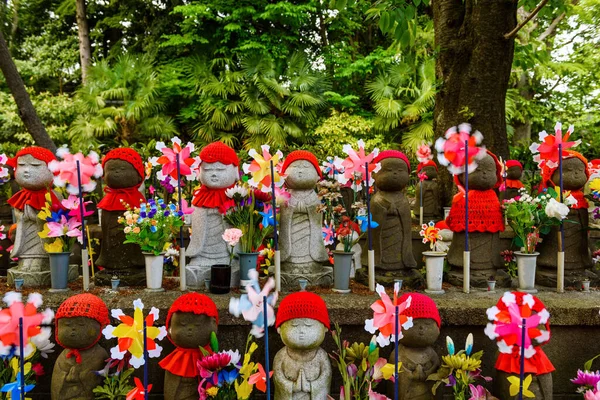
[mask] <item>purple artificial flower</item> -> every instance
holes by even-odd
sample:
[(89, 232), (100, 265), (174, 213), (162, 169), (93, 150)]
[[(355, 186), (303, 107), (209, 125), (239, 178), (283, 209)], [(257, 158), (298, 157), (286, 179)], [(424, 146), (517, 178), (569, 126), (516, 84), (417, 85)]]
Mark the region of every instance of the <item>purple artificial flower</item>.
[(600, 218), (600, 207), (596, 207), (593, 211), (593, 217), (595, 220), (599, 220)]
[(454, 387), (456, 384), (457, 383), (455, 378), (454, 375), (450, 374), (448, 377), (449, 383), (445, 385), (448, 387)]
[(160, 185), (164, 187), (167, 192), (167, 193), (171, 194), (174, 193), (175, 189), (173, 185), (171, 185), (169, 176), (163, 180), (161, 182), (160, 180)]
[(353, 364), (351, 364), (347, 366), (347, 371), (349, 376), (352, 378), (356, 377), (358, 370), (357, 366)]
[(593, 372), (578, 370), (577, 373), (577, 377), (571, 380), (572, 383), (579, 386), (581, 390), (590, 389), (594, 389), (600, 381), (600, 371)]
[(480, 385), (476, 386), (472, 385), (474, 384), (469, 384), (469, 387), (471, 396), (468, 400), (486, 400), (487, 398), (486, 389)]

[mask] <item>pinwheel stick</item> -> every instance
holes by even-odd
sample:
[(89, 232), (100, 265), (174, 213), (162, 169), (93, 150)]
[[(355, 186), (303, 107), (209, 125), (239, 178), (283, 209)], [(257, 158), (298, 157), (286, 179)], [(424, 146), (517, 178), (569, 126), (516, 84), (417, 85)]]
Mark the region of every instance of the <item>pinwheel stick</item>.
[(144, 367), (143, 375), (144, 382), (143, 380), (144, 390), (144, 400), (148, 400), (148, 367), (149, 359), (148, 361), (147, 340), (147, 323), (144, 318), (143, 325), (143, 345)]
[(276, 291), (281, 291), (281, 282), (280, 259), (280, 254), (278, 246), (278, 239), (277, 224), (276, 213), (277, 205), (276, 201), (275, 184), (274, 169), (274, 165), (272, 160), (270, 160), (271, 185), (272, 197), (272, 203), (273, 223), (274, 231), (273, 233), (275, 254), (274, 255), (275, 273)]
[(469, 189), (469, 170), (468, 172), (469, 159), (468, 140), (465, 140), (465, 209), (465, 248), (463, 258), (463, 293), (470, 293), (470, 262), (469, 239), (469, 211), (468, 207), (469, 201), (468, 193)]
[(423, 209), (424, 211), (423, 202), (423, 180), (420, 180), (420, 208), (419, 206), (420, 216), (419, 214), (420, 225), (423, 225)]
[(366, 191), (365, 200), (367, 208), (367, 223), (368, 245), (368, 267), (369, 291), (375, 291), (375, 272), (374, 253), (372, 239), (371, 217), (370, 204), (370, 184), (369, 186), (370, 179), (369, 174), (368, 163), (365, 163), (366, 181)]
[(20, 346), (19, 353), (20, 361), (19, 359), (20, 369), (20, 376), (21, 380), (20, 397), (21, 400), (25, 400), (25, 384), (24, 361), (24, 342), (23, 321), (23, 317), (19, 317), (19, 340)]
[[(183, 225), (182, 225), (179, 232), (180, 238), (180, 290), (186, 290), (186, 275), (185, 250), (183, 232)], [(182, 201), (181, 180), (180, 163), (180, 159), (179, 154), (176, 154), (177, 180), (178, 178), (178, 197), (179, 211), (183, 213)], [(181, 218), (184, 219), (184, 215), (182, 214)]]
[(76, 162), (77, 170), (78, 188), (79, 204), (81, 221), (82, 239), (82, 264), (83, 286), (84, 291), (89, 290), (90, 278), (89, 273), (88, 258), (88, 254), (86, 238), (85, 213), (85, 207), (83, 199), (83, 193), (81, 181), (81, 173), (80, 162), (78, 159)]
[(398, 368), (398, 346), (399, 324), (399, 307), (397, 304), (395, 307), (395, 336), (394, 340), (395, 348), (394, 373), (395, 380), (394, 381), (394, 400), (398, 400), (399, 396)]
[(269, 352), (268, 329), (268, 324), (267, 301), (267, 296), (263, 296), (263, 319), (264, 327), (265, 349), (265, 359), (266, 385), (267, 389), (266, 394), (267, 399), (269, 400), (271, 399), (270, 392), (271, 394), (270, 375)]
[(523, 318), (522, 321), (521, 343), (520, 366), (520, 373), (519, 396), (519, 400), (523, 400), (523, 394), (524, 376), (525, 346), (524, 347), (527, 324), (526, 318)]
[[(557, 266), (557, 293), (564, 293), (564, 227), (563, 220), (561, 220), (560, 225), (560, 229), (558, 235), (558, 243)], [(563, 203), (563, 173), (562, 150), (562, 143), (558, 143), (559, 163), (559, 178), (560, 202)]]

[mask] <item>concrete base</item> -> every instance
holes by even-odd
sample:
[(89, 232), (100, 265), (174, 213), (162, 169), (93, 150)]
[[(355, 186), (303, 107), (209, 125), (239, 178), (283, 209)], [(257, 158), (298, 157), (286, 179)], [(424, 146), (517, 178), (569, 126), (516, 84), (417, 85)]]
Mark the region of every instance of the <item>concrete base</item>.
[(299, 279), (306, 279), (308, 283), (307, 286), (318, 286), (331, 287), (333, 284), (333, 267), (322, 267), (321, 272), (317, 272), (298, 274), (286, 272), (281, 272), (281, 284), (283, 288), (293, 291), (299, 290), (300, 286)]
[[(23, 279), (24, 281), (23, 288), (33, 287), (51, 287), (51, 273), (49, 269), (46, 271), (24, 271), (16, 267), (9, 269), (7, 275), (7, 284), (10, 286), (14, 286), (14, 279)], [(79, 278), (79, 265), (69, 265), (68, 277), (68, 281), (71, 282)]]
[[(589, 279), (592, 287), (600, 284), (600, 275), (596, 272), (590, 270), (580, 269), (578, 270), (565, 270), (564, 283), (565, 287), (573, 286), (574, 287), (580, 287), (582, 280)], [(556, 269), (552, 270), (538, 268), (536, 271), (536, 285), (555, 287), (557, 286), (557, 273)]]
[[(386, 287), (392, 287), (397, 279), (403, 280), (403, 287), (416, 289), (425, 287), (425, 278), (417, 269), (405, 270), (384, 270), (376, 267), (375, 272), (375, 283), (380, 284)], [(367, 286), (368, 286), (368, 268), (363, 267), (356, 272), (355, 280)]]
[[(492, 269), (489, 270), (471, 270), (470, 281), (471, 287), (480, 288), (487, 288), (487, 283), (490, 279), (490, 276), (493, 276), (496, 282), (496, 288), (512, 288), (512, 279), (505, 270), (500, 269), (496, 270)], [(453, 270), (448, 272), (446, 280), (453, 285), (460, 287), (463, 285), (463, 275), (462, 271), (457, 270)]]
[(146, 280), (145, 269), (133, 269), (113, 270), (106, 270), (95, 272), (94, 282), (96, 286), (111, 286), (112, 277), (116, 275), (120, 280), (119, 286), (132, 287), (142, 287), (146, 286)]
[[(186, 284), (188, 289), (195, 290), (205, 290), (205, 279), (210, 279), (211, 275), (211, 266), (200, 266), (186, 265)], [(240, 275), (239, 266), (232, 265), (231, 272), (231, 279), (230, 284), (232, 288), (240, 286)]]

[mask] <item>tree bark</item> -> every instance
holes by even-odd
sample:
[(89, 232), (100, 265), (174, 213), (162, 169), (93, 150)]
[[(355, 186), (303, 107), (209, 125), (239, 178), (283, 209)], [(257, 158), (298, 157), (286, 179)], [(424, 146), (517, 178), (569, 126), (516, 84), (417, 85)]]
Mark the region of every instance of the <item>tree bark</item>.
[(91, 46), (89, 34), (89, 29), (87, 17), (85, 0), (76, 0), (76, 16), (78, 28), (79, 45), (80, 53), (80, 61), (82, 73), (82, 82), (84, 86), (87, 81), (88, 70), (91, 65)]
[(44, 147), (55, 153), (57, 148), (55, 144), (48, 134), (38, 116), (27, 92), (23, 81), (13, 61), (3, 34), (0, 30), (0, 69), (4, 76), (6, 83), (14, 98), (19, 111), (19, 115), (28, 131), (31, 135), (38, 146)]
[[(440, 52), (436, 62), (436, 74), (441, 85), (436, 97), (434, 116), (434, 128), (436, 137), (442, 137), (447, 129), (467, 121), (483, 134), (485, 147), (505, 159), (509, 155), (505, 116), (505, 101), (514, 53), (514, 39), (505, 39), (504, 35), (517, 27), (517, 0), (432, 0), (433, 11), (435, 39)], [(441, 176), (443, 203), (448, 204), (452, 191), (452, 180), (448, 172), (443, 170)]]

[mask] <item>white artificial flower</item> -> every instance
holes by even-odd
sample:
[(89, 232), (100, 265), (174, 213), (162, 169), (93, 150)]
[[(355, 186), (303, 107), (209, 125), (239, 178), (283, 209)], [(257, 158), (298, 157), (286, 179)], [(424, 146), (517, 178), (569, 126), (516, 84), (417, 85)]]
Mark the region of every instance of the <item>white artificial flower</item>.
[(230, 364), (228, 365), (237, 366), (241, 359), (241, 356), (238, 350), (232, 351), (234, 350), (229, 350), (224, 353), (227, 353), (230, 357)]
[(564, 203), (569, 207), (577, 204), (577, 201), (573, 195), (571, 194), (565, 199)]
[(565, 219), (569, 213), (569, 207), (566, 205), (557, 201), (552, 197), (547, 204), (545, 208), (545, 212), (547, 216), (561, 220)]

